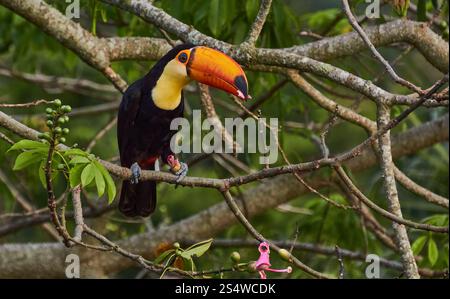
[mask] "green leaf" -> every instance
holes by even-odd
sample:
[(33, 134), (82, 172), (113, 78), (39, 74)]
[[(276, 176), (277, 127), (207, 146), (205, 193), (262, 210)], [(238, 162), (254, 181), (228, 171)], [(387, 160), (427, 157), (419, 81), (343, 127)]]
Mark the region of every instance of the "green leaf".
[(69, 173), (69, 177), (70, 187), (73, 188), (81, 183), (81, 174), (85, 166), (83, 165), (77, 165), (71, 169)]
[(86, 152), (80, 149), (76, 148), (72, 148), (64, 151), (63, 152), (65, 156), (79, 156), (88, 157), (89, 154)]
[(190, 265), (191, 271), (194, 272), (196, 271), (196, 266), (194, 260), (191, 258), (183, 258), (183, 260), (185, 264), (186, 265)]
[(47, 186), (45, 174), (44, 168), (45, 168), (46, 161), (44, 160), (42, 161), (41, 161), (38, 172), (39, 178), (42, 185), (46, 190)]
[(154, 262), (156, 264), (161, 264), (169, 255), (170, 254), (172, 253), (173, 254), (175, 253), (175, 249), (170, 249), (164, 252), (155, 259)]
[(105, 180), (106, 184), (107, 192), (108, 196), (108, 200), (109, 204), (112, 203), (116, 195), (116, 189), (115, 184), (111, 176), (107, 170), (106, 170), (102, 164), (97, 161), (93, 161), (93, 162), (97, 168), (102, 174)]
[(100, 10), (102, 21), (105, 23), (109, 22), (108, 21), (107, 13), (105, 9), (103, 8), (100, 9)]
[(180, 254), (180, 256), (187, 259), (191, 259), (194, 256), (199, 257), (205, 253), (210, 247), (212, 243), (213, 239), (209, 239), (198, 243), (191, 246)]
[(449, 217), (447, 214), (438, 214), (426, 218), (422, 221), (428, 224), (439, 226), (444, 226), (448, 225)]
[(248, 21), (253, 22), (253, 21), (256, 16), (258, 11), (259, 5), (257, 0), (246, 0), (245, 3), (245, 8)]
[(37, 150), (29, 150), (18, 155), (15, 161), (15, 163), (13, 167), (13, 170), (20, 170), (28, 166), (41, 161), (45, 158), (45, 155), (43, 155), (44, 152)]
[(81, 180), (82, 186), (86, 187), (87, 186), (91, 183), (95, 176), (95, 167), (92, 163), (85, 166), (81, 174)]
[(194, 24), (198, 23), (202, 20), (206, 18), (208, 14), (208, 6), (206, 5), (201, 5), (196, 11), (195, 9), (195, 13), (193, 21), (194, 21)]
[(417, 11), (417, 20), (422, 22), (427, 20), (427, 15), (426, 17), (427, 9), (427, 0), (418, 0)]
[(428, 258), (429, 260), (431, 265), (434, 266), (438, 260), (439, 254), (436, 243), (435, 242), (431, 237), (428, 242)]
[(404, 17), (406, 16), (408, 9), (410, 5), (410, 0), (394, 0), (393, 2), (393, 6), (394, 10), (399, 16)]
[(412, 250), (415, 255), (419, 255), (426, 243), (428, 238), (427, 236), (420, 236), (420, 237), (416, 239), (412, 245)]
[(219, 34), (220, 28), (220, 17), (221, 19), (220, 12), (220, 5), (219, 0), (211, 0), (209, 6), (208, 22), (209, 28), (215, 37)]
[[(39, 166), (38, 173), (39, 179), (42, 185), (46, 190), (47, 187), (45, 171), (46, 163), (46, 159), (43, 159), (40, 164)], [(57, 180), (59, 171), (53, 171), (51, 177), (53, 178), (51, 179)], [(52, 169), (55, 165), (60, 163), (54, 160), (53, 159), (52, 165)]]
[(98, 2), (95, 0), (94, 1), (94, 2), (92, 10), (92, 16), (91, 33), (95, 36), (96, 34), (97, 20), (98, 6)]
[(80, 156), (75, 156), (75, 157), (71, 159), (69, 163), (72, 164), (84, 164), (92, 162), (86, 157)]
[[(100, 170), (96, 167), (95, 168), (95, 180), (98, 196), (100, 197), (104, 194), (105, 188), (105, 180)], [(96, 166), (95, 163), (94, 165)]]
[(7, 152), (15, 150), (25, 150), (43, 148), (41, 149), (47, 148), (48, 150), (49, 145), (46, 143), (30, 140), (25, 139), (16, 143), (9, 148)]

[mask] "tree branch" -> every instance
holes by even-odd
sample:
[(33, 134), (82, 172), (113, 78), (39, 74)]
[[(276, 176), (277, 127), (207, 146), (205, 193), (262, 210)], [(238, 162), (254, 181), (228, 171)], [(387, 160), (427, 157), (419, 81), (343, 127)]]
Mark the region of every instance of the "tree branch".
[[(383, 173), (385, 191), (391, 213), (403, 219), (395, 179), (391, 146), (390, 130), (385, 132), (385, 133), (379, 136), (380, 158), (380, 162)], [(409, 278), (420, 278), (417, 265), (413, 254), (407, 232), (405, 226), (396, 221), (394, 221), (392, 225), (395, 233), (395, 239), (398, 247), (401, 253), (401, 258), (406, 276)], [(391, 122), (390, 117), (390, 108), (384, 105), (379, 105), (377, 118), (378, 128), (385, 127)]]
[[(90, 268), (98, 270), (98, 273), (113, 273), (129, 267), (133, 264), (122, 258), (107, 252), (100, 254), (78, 248), (66, 249), (59, 243), (46, 243), (42, 244), (18, 244), (0, 245), (0, 277), (60, 277), (64, 275), (66, 253), (78, 253), (84, 263), (90, 263)], [(133, 248), (133, 251), (148, 258), (154, 257), (157, 246), (162, 242), (170, 243), (184, 239), (188, 235), (193, 239), (204, 239), (215, 235), (236, 222), (236, 217), (230, 212), (226, 203), (219, 203), (199, 213), (166, 227), (162, 227), (148, 235), (140, 234), (118, 242), (124, 248)], [(275, 178), (265, 180), (263, 184), (245, 191), (240, 199), (245, 201), (248, 217), (252, 217), (288, 201), (309, 191), (291, 175), (282, 175)], [(444, 118), (411, 129), (394, 137), (392, 141), (392, 149), (393, 159), (412, 153), (436, 143), (448, 140), (448, 118)], [(366, 148), (361, 155), (343, 164), (352, 171), (360, 171), (376, 164), (376, 158), (370, 148)], [(5, 119), (0, 111), (0, 126), (11, 128), (13, 132), (23, 134), (22, 137), (33, 139), (37, 137), (37, 132), (13, 120)], [(321, 177), (307, 181), (310, 185), (318, 189), (322, 181)], [(48, 220), (48, 216), (36, 223)], [(32, 269), (39, 269), (39, 271), (32, 271)]]
[(350, 23), (355, 30), (361, 37), (372, 53), (375, 58), (384, 66), (388, 74), (392, 77), (394, 81), (414, 91), (420, 95), (423, 94), (422, 89), (416, 86), (410, 82), (400, 77), (395, 71), (389, 63), (377, 50), (358, 22), (355, 18), (352, 13), (349, 5), (348, 0), (342, 0), (345, 12), (348, 18)]
[(261, 0), (260, 3), (260, 7), (257, 15), (255, 19), (247, 36), (247, 38), (245, 42), (251, 46), (255, 46), (257, 40), (261, 32), (267, 17), (270, 11), (272, 0)]

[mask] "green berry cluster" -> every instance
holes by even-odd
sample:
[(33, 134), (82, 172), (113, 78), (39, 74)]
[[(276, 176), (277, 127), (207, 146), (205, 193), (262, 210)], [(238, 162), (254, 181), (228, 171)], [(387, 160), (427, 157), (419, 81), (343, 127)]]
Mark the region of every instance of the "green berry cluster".
[(62, 128), (63, 125), (69, 123), (69, 117), (67, 113), (71, 112), (71, 106), (67, 105), (62, 105), (61, 100), (55, 99), (52, 103), (55, 108), (48, 107), (46, 110), (47, 125), (50, 130), (50, 132), (43, 133), (39, 135), (39, 138), (49, 141), (54, 140), (55, 142), (64, 143), (66, 142), (65, 136), (70, 132), (68, 128)]

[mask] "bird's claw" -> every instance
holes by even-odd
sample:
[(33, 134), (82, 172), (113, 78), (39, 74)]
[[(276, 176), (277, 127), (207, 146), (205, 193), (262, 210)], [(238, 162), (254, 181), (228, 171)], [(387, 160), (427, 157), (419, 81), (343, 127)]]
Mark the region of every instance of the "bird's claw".
[(132, 174), (130, 178), (131, 183), (133, 184), (137, 184), (141, 175), (141, 169), (137, 162), (136, 162), (132, 164), (130, 168)]
[(176, 183), (178, 183), (187, 175), (188, 171), (188, 166), (187, 164), (183, 162), (178, 162), (180, 163), (180, 167), (178, 171), (174, 172), (174, 176), (175, 175), (177, 176)]
[(171, 172), (175, 175), (177, 176), (176, 183), (178, 183), (187, 175), (188, 169), (188, 165), (185, 163), (181, 162), (172, 155), (169, 155), (167, 159), (167, 163), (169, 164)]

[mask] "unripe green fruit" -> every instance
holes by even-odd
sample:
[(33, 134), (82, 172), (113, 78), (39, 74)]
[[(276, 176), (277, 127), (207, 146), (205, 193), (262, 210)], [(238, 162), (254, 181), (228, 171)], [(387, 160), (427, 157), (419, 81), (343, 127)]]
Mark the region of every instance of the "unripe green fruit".
[(48, 120), (46, 123), (48, 127), (52, 127), (54, 124), (52, 120)]
[(50, 140), (50, 135), (47, 133), (40, 133), (38, 136), (39, 140), (40, 139)]
[(235, 252), (237, 251), (233, 252), (232, 252), (230, 256), (231, 260), (236, 263), (238, 263), (239, 262), (241, 258), (239, 252)]
[(57, 170), (62, 170), (66, 167), (65, 166), (64, 164), (58, 164), (57, 168), (59, 169)]
[(51, 108), (46, 108), (46, 110), (45, 110), (47, 114), (52, 114), (53, 113), (53, 109)]
[(53, 104), (57, 106), (58, 107), (60, 107), (62, 104), (61, 100), (57, 99), (56, 98), (53, 102)]
[(278, 252), (278, 253), (282, 259), (287, 260), (285, 261), (289, 261), (291, 257), (291, 256), (290, 252), (285, 249), (280, 249)]
[(442, 29), (444, 29), (448, 27), (448, 25), (446, 21), (443, 21), (439, 24)]
[(59, 119), (58, 117), (58, 123), (60, 124), (64, 124), (65, 122), (65, 121), (64, 117), (60, 117)]
[(67, 113), (71, 112), (71, 108), (72, 110), (71, 106), (67, 105), (63, 105), (61, 108), (62, 111), (66, 113)]
[(61, 134), (62, 132), (62, 128), (60, 127), (55, 127), (53, 131), (57, 134)]
[(66, 123), (69, 122), (69, 116), (66, 115), (63, 117)]
[(174, 248), (179, 249), (180, 248), (180, 244), (177, 242), (176, 241), (173, 245)]
[(70, 130), (68, 128), (64, 128), (62, 131), (62, 133), (66, 135), (69, 134)]
[(67, 140), (63, 137), (59, 138), (59, 140), (60, 143), (65, 143), (66, 141)]

